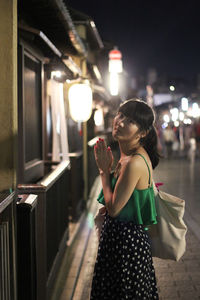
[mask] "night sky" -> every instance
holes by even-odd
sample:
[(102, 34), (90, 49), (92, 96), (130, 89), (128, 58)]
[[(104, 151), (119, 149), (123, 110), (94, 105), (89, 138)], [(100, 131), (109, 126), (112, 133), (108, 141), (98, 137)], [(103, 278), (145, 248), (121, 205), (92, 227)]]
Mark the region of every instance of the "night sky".
[(163, 1), (121, 0), (117, 1), (107, 0), (67, 0), (66, 4), (89, 15), (94, 21), (102, 39), (114, 42), (122, 53), (124, 66), (127, 71), (130, 75), (144, 75), (149, 68), (155, 68), (159, 75), (165, 74), (174, 77), (193, 78), (196, 74), (200, 73), (200, 11), (198, 1), (168, 1)]

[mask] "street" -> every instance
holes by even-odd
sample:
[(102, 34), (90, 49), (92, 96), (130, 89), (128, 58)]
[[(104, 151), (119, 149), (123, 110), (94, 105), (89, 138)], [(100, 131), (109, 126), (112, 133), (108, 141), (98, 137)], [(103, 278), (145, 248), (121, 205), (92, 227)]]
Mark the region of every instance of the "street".
[[(159, 294), (161, 300), (192, 299), (200, 299), (200, 231), (200, 220), (197, 218), (200, 213), (200, 187), (199, 182), (200, 160), (196, 160), (192, 166), (189, 161), (182, 159), (173, 159), (169, 160), (163, 159), (155, 171), (154, 178), (155, 182), (163, 182), (164, 184), (160, 189), (185, 199), (186, 205), (185, 221), (188, 226), (188, 231), (186, 237), (187, 245), (187, 249), (184, 255), (179, 262), (154, 258), (154, 264), (155, 268)], [(70, 264), (67, 252), (64, 257), (62, 266), (55, 284), (55, 288), (52, 292), (52, 296), (51, 300), (89, 300), (89, 297), (93, 271), (98, 243), (96, 234), (91, 225), (91, 220), (97, 208), (96, 198), (101, 187), (99, 178), (97, 178), (91, 197), (93, 198), (91, 206), (87, 216), (81, 227), (82, 228), (74, 243), (70, 258)]]

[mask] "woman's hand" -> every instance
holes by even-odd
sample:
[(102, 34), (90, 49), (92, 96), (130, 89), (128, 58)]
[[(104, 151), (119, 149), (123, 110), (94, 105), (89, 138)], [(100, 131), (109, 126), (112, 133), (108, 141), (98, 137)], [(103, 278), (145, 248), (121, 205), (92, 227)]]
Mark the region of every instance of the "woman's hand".
[(94, 147), (94, 153), (96, 162), (99, 169), (100, 173), (110, 173), (113, 162), (113, 157), (112, 152), (110, 147), (106, 147), (104, 140), (99, 138), (99, 139)]

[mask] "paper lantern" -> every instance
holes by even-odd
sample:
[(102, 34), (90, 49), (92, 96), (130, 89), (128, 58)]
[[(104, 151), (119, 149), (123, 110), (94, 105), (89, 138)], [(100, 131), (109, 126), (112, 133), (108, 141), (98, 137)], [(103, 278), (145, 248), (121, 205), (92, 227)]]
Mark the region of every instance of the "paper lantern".
[(89, 84), (85, 83), (75, 83), (69, 88), (68, 95), (70, 112), (72, 119), (77, 122), (83, 122), (87, 121), (90, 117), (92, 112), (92, 90)]

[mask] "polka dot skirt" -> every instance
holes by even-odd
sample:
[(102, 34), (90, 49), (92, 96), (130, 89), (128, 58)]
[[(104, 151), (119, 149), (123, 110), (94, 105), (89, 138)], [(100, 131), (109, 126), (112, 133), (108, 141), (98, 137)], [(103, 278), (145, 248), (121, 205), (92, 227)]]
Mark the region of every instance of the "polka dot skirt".
[(96, 262), (94, 270), (90, 300), (132, 300), (159, 299), (156, 284), (155, 273), (152, 260), (150, 245), (147, 234), (142, 225), (136, 225), (131, 222), (122, 222), (110, 217), (109, 215), (106, 215), (102, 228)]

